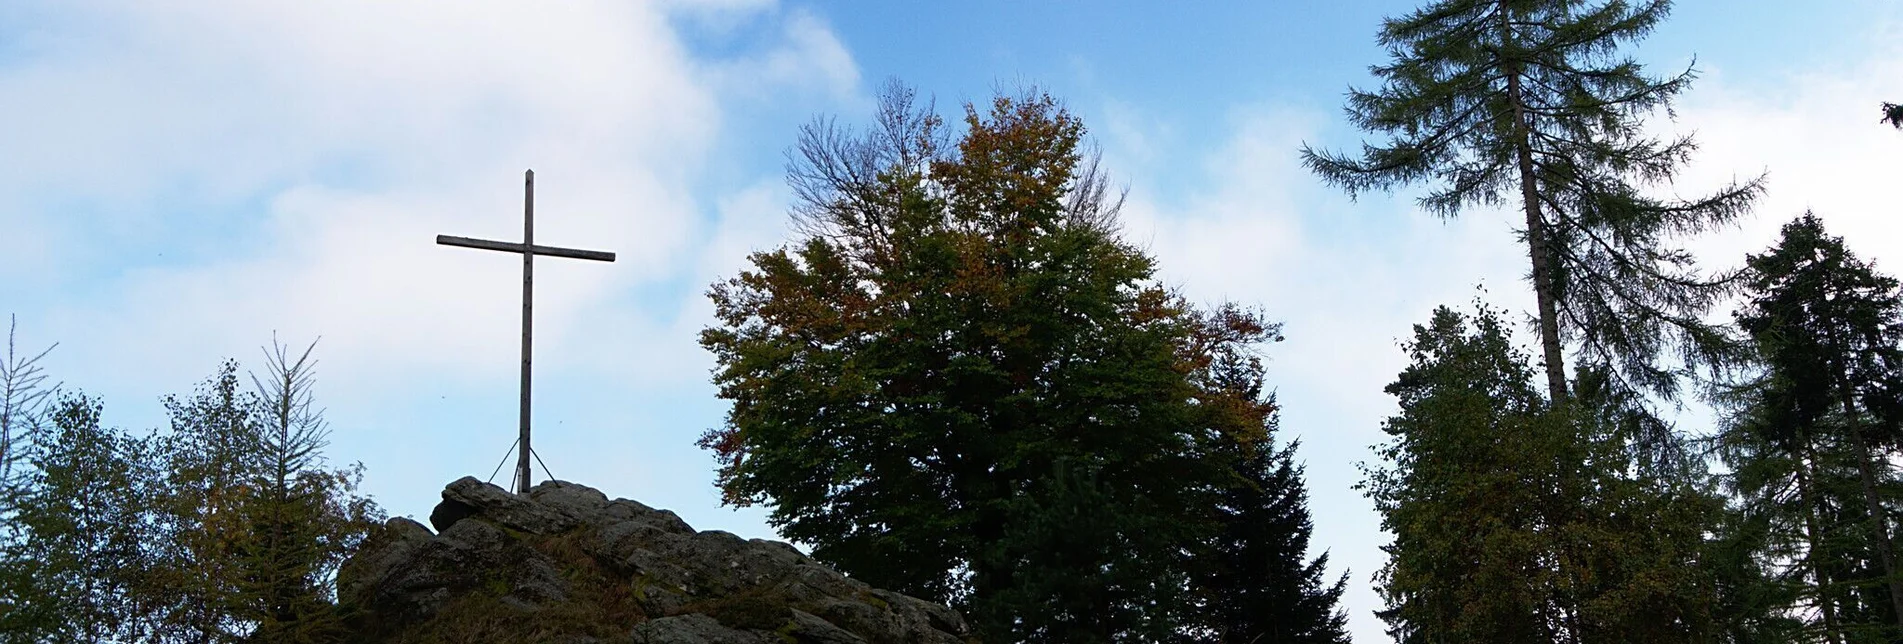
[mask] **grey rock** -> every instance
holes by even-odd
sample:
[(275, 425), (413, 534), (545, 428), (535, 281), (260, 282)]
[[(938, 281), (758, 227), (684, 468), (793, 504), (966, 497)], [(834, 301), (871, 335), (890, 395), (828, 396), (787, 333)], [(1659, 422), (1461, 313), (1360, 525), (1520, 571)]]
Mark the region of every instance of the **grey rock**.
[(632, 641), (638, 644), (765, 644), (769, 641), (766, 636), (757, 633), (730, 628), (711, 617), (701, 614), (686, 614), (649, 620), (636, 626), (632, 632)]
[[(555, 534), (576, 527), (576, 518), (560, 507), (542, 504), (471, 477), (464, 477), (448, 485), (442, 493), (443, 500), (432, 514), (432, 524), (440, 531), (446, 530), (455, 523), (468, 516), (479, 515), (499, 526), (534, 534)], [(437, 520), (439, 514), (447, 520), (441, 524)]]
[(970, 632), (961, 616), (947, 607), (869, 586), (833, 571), (782, 542), (744, 538), (722, 531), (696, 532), (675, 514), (569, 482), (548, 481), (519, 496), (469, 477), (450, 483), (431, 518), (437, 533), (409, 519), (391, 519), (338, 572), (340, 602), (347, 608), (354, 641), (377, 642), (424, 637), (454, 638), (473, 631), (488, 639), (551, 641), (617, 641), (721, 644), (795, 641), (815, 644), (962, 643)]
[(339, 586), (340, 595), (353, 607), (370, 607), (388, 619), (399, 622), (422, 621), (442, 610), (456, 597), (479, 593), (494, 594), (500, 603), (528, 613), (567, 600), (568, 586), (554, 560), (509, 536), (506, 532), (482, 520), (463, 520), (425, 541), (415, 541), (420, 524), (391, 521), (399, 536), (386, 548), (370, 542), (339, 573), (339, 579), (351, 578), (352, 584)]
[(433, 535), (429, 529), (409, 518), (395, 517), (387, 520), (382, 528), (373, 532), (365, 543), (361, 545), (353, 567), (340, 571), (337, 579), (339, 595), (350, 596), (363, 594), (366, 590), (365, 585), (384, 579), (392, 574), (392, 569), (411, 560), (417, 550), (429, 542)]
[(867, 644), (866, 640), (815, 615), (796, 609), (790, 610), (792, 617), (792, 627), (784, 631), (803, 644)]
[(696, 533), (693, 528), (672, 511), (668, 510), (659, 510), (652, 515), (643, 519), (665, 531), (677, 534), (685, 534), (690, 535)]
[(443, 531), (461, 520), (477, 513), (477, 508), (462, 503), (445, 500), (434, 507), (429, 517), (431, 527), (438, 531)]
[(599, 491), (589, 487), (556, 480), (548, 480), (533, 486), (528, 493), (529, 498), (534, 502), (575, 515), (586, 515), (598, 513), (610, 500)]
[(624, 562), (641, 550), (663, 550), (672, 551), (682, 548), (681, 543), (693, 536), (691, 532), (685, 534), (674, 532), (652, 521), (641, 519), (619, 521), (599, 527), (594, 531), (595, 537), (588, 544), (591, 554), (602, 560), (612, 562)]

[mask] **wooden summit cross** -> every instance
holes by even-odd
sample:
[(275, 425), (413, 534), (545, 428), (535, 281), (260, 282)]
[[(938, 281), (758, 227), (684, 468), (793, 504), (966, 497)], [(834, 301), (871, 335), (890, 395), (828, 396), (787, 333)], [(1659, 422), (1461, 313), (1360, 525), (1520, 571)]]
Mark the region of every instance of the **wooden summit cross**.
[(445, 235), (437, 235), (437, 244), (519, 253), (523, 255), (522, 322), (518, 456), (515, 477), (516, 492), (525, 494), (529, 491), (531, 447), (530, 405), (531, 401), (532, 273), (533, 257), (541, 255), (610, 262), (615, 260), (615, 253), (533, 245), (533, 170), (527, 170), (525, 176), (524, 239), (519, 243), (493, 241)]

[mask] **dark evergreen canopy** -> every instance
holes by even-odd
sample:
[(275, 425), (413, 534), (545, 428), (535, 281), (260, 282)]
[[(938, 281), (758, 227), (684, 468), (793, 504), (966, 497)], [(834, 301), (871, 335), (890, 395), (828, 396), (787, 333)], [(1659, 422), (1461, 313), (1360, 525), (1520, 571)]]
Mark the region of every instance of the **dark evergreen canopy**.
[[(1739, 489), (1776, 516), (1793, 517), (1791, 530), (1802, 529), (1802, 568), (1793, 572), (1818, 607), (1820, 632), (1834, 640), (1873, 624), (1896, 626), (1886, 638), (1903, 631), (1903, 580), (1898, 577), (1892, 538), (1898, 483), (1891, 463), (1903, 434), (1903, 298), (1898, 282), (1855, 257), (1838, 238), (1827, 234), (1818, 218), (1808, 213), (1784, 226), (1777, 246), (1748, 259), (1747, 300), (1736, 315), (1739, 326), (1749, 335), (1762, 368), (1739, 390), (1729, 457), (1742, 476)], [(1788, 488), (1796, 495), (1786, 503), (1771, 493)]]

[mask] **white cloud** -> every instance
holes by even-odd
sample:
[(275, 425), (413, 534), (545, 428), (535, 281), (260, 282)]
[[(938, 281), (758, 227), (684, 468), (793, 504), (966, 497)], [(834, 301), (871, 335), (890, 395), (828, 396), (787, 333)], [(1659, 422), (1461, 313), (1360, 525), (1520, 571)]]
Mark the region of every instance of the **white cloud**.
[[(695, 232), (689, 252), (669, 263), (686, 268), (671, 281), (682, 286), (669, 297), (651, 301), (630, 298), (605, 303), (574, 314), (575, 337), (587, 338), (587, 351), (574, 356), (569, 366), (586, 369), (638, 387), (677, 393), (688, 390), (711, 399), (713, 393), (706, 380), (714, 364), (712, 356), (698, 346), (698, 334), (713, 318), (713, 308), (704, 291), (717, 279), (731, 278), (748, 265), (747, 258), (752, 252), (770, 250), (789, 239), (786, 191), (778, 179), (763, 180), (718, 198), (713, 205), (714, 221)], [(670, 307), (664, 312), (644, 309), (658, 305)]]
[(763, 99), (790, 89), (822, 92), (837, 100), (852, 100), (860, 82), (859, 71), (850, 54), (823, 21), (806, 11), (792, 11), (781, 24), (781, 36), (786, 46), (761, 56), (733, 61), (714, 66), (710, 70), (715, 84), (729, 93)]
[[(565, 316), (641, 281), (663, 278), (692, 253), (698, 210), (686, 184), (720, 122), (718, 89), (692, 77), (696, 67), (721, 64), (731, 83), (763, 80), (791, 87), (816, 68), (827, 91), (846, 92), (857, 77), (850, 59), (821, 24), (800, 13), (788, 21), (786, 41), (751, 60), (700, 62), (684, 53), (665, 16), (646, 5), (608, 2), (537, 6), (461, 2), (282, 5), (227, 3), (102, 8), (80, 20), (90, 32), (49, 38), (54, 44), (0, 69), (1, 114), (33, 128), (12, 128), (0, 200), (21, 206), (5, 223), (14, 230), (97, 228), (135, 238), (252, 240), (260, 247), (226, 249), (203, 263), (148, 268), (122, 258), (106, 299), (62, 301), (49, 316), (70, 333), (96, 325), (103, 336), (80, 344), (163, 344), (181, 356), (215, 354), (226, 338), (249, 344), (264, 326), (322, 331), (331, 362), (386, 374), (388, 364), (425, 372), (469, 367), (473, 350), (513, 327), (515, 266), (507, 256), (429, 245), (435, 233), (510, 239), (519, 237), (520, 167), (539, 169), (538, 242), (615, 249), (621, 258), (614, 267), (569, 267), (543, 259), (539, 294), (548, 342), (561, 343)], [(244, 232), (210, 229), (190, 205), (220, 208), (263, 195), (264, 213), (220, 221)], [(70, 223), (45, 195), (105, 204), (87, 221)], [(157, 319), (114, 322), (106, 311), (157, 311)], [(100, 346), (101, 354), (117, 355), (123, 346)], [(59, 245), (78, 236), (51, 234)]]
[(746, 260), (751, 253), (771, 250), (792, 239), (792, 229), (787, 214), (792, 201), (782, 181), (762, 181), (721, 199), (717, 208), (719, 215), (718, 223), (708, 241), (703, 247), (695, 280), (696, 284), (708, 283), (713, 279), (731, 277), (751, 264)]
[(1693, 132), (1700, 147), (1695, 162), (1679, 183), (1690, 196), (1732, 180), (1768, 171), (1767, 192), (1753, 216), (1736, 231), (1714, 236), (1696, 246), (1701, 256), (1715, 263), (1736, 267), (1746, 253), (1760, 252), (1776, 239), (1780, 226), (1809, 209), (1865, 259), (1877, 258), (1880, 271), (1903, 276), (1903, 183), (1895, 178), (1903, 163), (1903, 133), (1877, 121), (1881, 102), (1903, 102), (1903, 37), (1903, 29), (1881, 30), (1867, 56), (1835, 67), (1811, 70), (1785, 78), (1776, 92), (1747, 92), (1728, 85), (1724, 74), (1716, 74), (1696, 84), (1679, 106), (1678, 127)]
[[(28, 298), (22, 328), (63, 342), (48, 368), (112, 402), (110, 421), (143, 428), (162, 421), (153, 396), (183, 389), (209, 373), (218, 355), (251, 360), (273, 330), (293, 344), (320, 336), (324, 403), (354, 425), (405, 432), (403, 438), (338, 435), (339, 458), (371, 461), (372, 489), (395, 499), (398, 512), (427, 512), (434, 486), (477, 468), (463, 452), (488, 454), (507, 445), (472, 444), (458, 417), (420, 417), (423, 409), (467, 414), (514, 390), (520, 275), (515, 255), (436, 246), (437, 233), (510, 240), (520, 238), (522, 169), (536, 169), (537, 242), (618, 252), (613, 265), (545, 257), (536, 262), (538, 382), (574, 370), (606, 379), (588, 383), (604, 407), (549, 410), (554, 421), (604, 417), (627, 390), (705, 388), (705, 359), (693, 341), (703, 315), (693, 304), (720, 254), (754, 242), (751, 227), (780, 207), (778, 192), (753, 185), (726, 195), (706, 187), (707, 154), (722, 141), (728, 104), (790, 95), (857, 102), (858, 67), (824, 22), (766, 1), (656, 4), (603, 1), (542, 4), (502, 2), (57, 4), (36, 11), (50, 18), (0, 60), (0, 120), (26, 126), (0, 128), (0, 229), (30, 235), (40, 253), (7, 253), (0, 277), (49, 276), (48, 284), (0, 287)], [(688, 50), (684, 20), (760, 21), (769, 36), (732, 55), (711, 59)], [(693, 279), (682, 297), (646, 298)], [(639, 466), (605, 459), (579, 472)]]

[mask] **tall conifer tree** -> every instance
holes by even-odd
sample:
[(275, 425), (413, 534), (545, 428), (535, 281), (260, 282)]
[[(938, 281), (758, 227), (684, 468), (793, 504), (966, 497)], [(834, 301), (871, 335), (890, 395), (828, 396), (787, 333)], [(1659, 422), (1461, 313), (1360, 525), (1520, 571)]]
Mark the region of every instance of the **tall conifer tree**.
[(1372, 69), (1383, 85), (1376, 91), (1351, 90), (1346, 113), (1359, 128), (1389, 138), (1352, 156), (1303, 148), (1305, 165), (1352, 195), (1422, 183), (1433, 186), (1418, 202), (1430, 213), (1449, 218), (1472, 207), (1511, 202), (1523, 217), (1548, 399), (1556, 403), (1566, 400), (1565, 344), (1575, 343), (1587, 364), (1609, 367), (1616, 386), (1671, 397), (1676, 391), (1674, 372), (1656, 360), (1661, 352), (1675, 347), (1686, 361), (1718, 359), (1728, 354), (1722, 335), (1699, 318), (1722, 292), (1725, 279), (1701, 275), (1689, 254), (1673, 246), (1670, 239), (1725, 224), (1744, 213), (1762, 189), (1758, 180), (1731, 185), (1707, 197), (1682, 201), (1653, 198), (1645, 189), (1669, 181), (1695, 148), (1689, 137), (1659, 142), (1644, 131), (1642, 117), (1664, 107), (1691, 82), (1692, 72), (1653, 78), (1620, 50), (1650, 32), (1669, 12), (1667, 0), (1586, 2), (1581, 0), (1437, 0), (1407, 15), (1385, 20), (1379, 38), (1392, 60)]
[[(1826, 234), (1819, 219), (1808, 213), (1785, 226), (1777, 246), (1748, 260), (1748, 300), (1737, 314), (1738, 324), (1750, 335), (1764, 368), (1760, 378), (1748, 388), (1742, 428), (1765, 448), (1740, 465), (1749, 468), (1771, 458), (1780, 459), (1797, 483), (1808, 533), (1808, 549), (1827, 632), (1849, 627), (1838, 624), (1843, 596), (1833, 596), (1830, 586), (1856, 571), (1837, 569), (1834, 580), (1831, 565), (1857, 558), (1829, 546), (1838, 523), (1830, 518), (1848, 511), (1857, 519), (1848, 525), (1859, 549), (1874, 554), (1886, 594), (1885, 620), (1903, 633), (1903, 578), (1899, 578), (1892, 540), (1894, 493), (1885, 491), (1897, 480), (1890, 464), (1903, 434), (1903, 296), (1896, 281), (1856, 258), (1838, 238)], [(1830, 480), (1835, 462), (1857, 483), (1851, 498), (1842, 499), (1833, 513)]]

